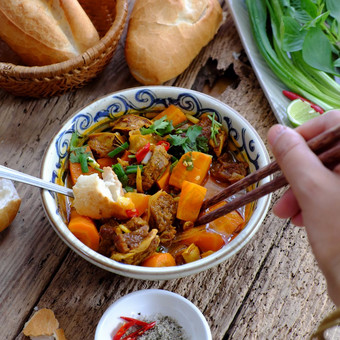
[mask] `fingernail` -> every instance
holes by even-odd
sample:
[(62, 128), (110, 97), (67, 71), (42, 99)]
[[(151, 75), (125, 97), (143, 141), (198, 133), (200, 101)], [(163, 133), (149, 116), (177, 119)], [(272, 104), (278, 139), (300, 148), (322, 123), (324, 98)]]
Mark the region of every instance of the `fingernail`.
[(277, 140), (283, 133), (287, 131), (287, 127), (282, 125), (281, 125), (278, 124), (271, 127), (268, 133), (267, 139), (269, 144), (271, 147), (275, 144)]

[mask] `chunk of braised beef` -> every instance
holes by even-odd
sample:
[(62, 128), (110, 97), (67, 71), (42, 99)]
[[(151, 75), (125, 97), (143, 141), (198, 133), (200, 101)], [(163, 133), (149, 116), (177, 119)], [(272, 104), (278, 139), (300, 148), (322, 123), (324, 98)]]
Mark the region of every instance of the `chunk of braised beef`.
[(143, 167), (142, 182), (143, 190), (146, 191), (150, 190), (153, 185), (162, 173), (168, 164), (171, 157), (162, 145), (158, 145), (153, 148), (151, 157), (147, 165)]
[(118, 130), (122, 132), (122, 133), (126, 133), (133, 130), (138, 130), (143, 127), (148, 127), (153, 124), (150, 120), (144, 117), (138, 115), (128, 114), (122, 116), (112, 123), (110, 124), (112, 128), (113, 131)]
[(249, 166), (247, 162), (242, 162), (238, 161), (236, 162), (229, 153), (225, 153), (221, 156), (216, 159), (218, 160), (214, 160), (211, 169), (211, 174), (216, 180), (227, 183), (231, 184), (243, 178), (247, 175)]
[(169, 194), (163, 191), (158, 194), (156, 199), (150, 202), (150, 217), (149, 222), (151, 227), (155, 228), (159, 231), (160, 239), (161, 244), (166, 246), (170, 245), (176, 233), (176, 229), (173, 225), (176, 216), (177, 208), (177, 204), (173, 197)]
[(129, 252), (130, 250), (138, 247), (138, 246), (148, 234), (149, 225), (146, 225), (134, 231), (127, 233), (123, 233), (119, 234), (114, 237), (115, 246), (118, 252), (125, 253)]
[(112, 219), (103, 224), (100, 229), (100, 241), (99, 252), (104, 255), (120, 262), (131, 264), (138, 264), (155, 251), (160, 242), (156, 229), (154, 229), (149, 232), (149, 226), (146, 221), (138, 217), (133, 217), (124, 224), (120, 224), (116, 221)]
[(209, 119), (208, 114), (204, 114), (200, 117), (200, 121), (196, 125), (202, 127), (202, 131), (201, 134), (209, 140), (211, 135), (211, 133), (212, 121)]
[(157, 234), (157, 229), (152, 229), (143, 240), (139, 243), (138, 247), (132, 249), (126, 253), (122, 253), (115, 251), (112, 252), (111, 257), (112, 259), (122, 263), (138, 265), (145, 259), (149, 256), (155, 252), (160, 242), (160, 240)]
[(99, 248), (98, 252), (103, 255), (109, 257), (111, 254), (116, 248), (114, 242), (114, 237), (116, 234), (116, 229), (119, 224), (118, 222), (113, 219), (111, 219), (101, 226), (100, 229), (99, 233), (100, 237)]

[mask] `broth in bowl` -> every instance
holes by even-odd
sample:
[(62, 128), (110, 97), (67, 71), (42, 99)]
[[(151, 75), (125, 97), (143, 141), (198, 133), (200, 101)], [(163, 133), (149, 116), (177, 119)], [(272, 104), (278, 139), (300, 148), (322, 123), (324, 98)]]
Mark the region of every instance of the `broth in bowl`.
[[(268, 196), (264, 205), (260, 200), (228, 214), (206, 225), (198, 226), (193, 225), (200, 214), (204, 214), (229, 202), (223, 201), (204, 212), (200, 212), (203, 202), (225, 188), (268, 162), (268, 157), (260, 140), (255, 142), (254, 136), (259, 138), (249, 125), (234, 112), (229, 116), (224, 113), (225, 105), (207, 96), (186, 89), (161, 87), (124, 90), (122, 94), (108, 96), (89, 106), (73, 117), (50, 144), (58, 150), (51, 163), (56, 165), (52, 174), (52, 181), (72, 187), (75, 196), (74, 200), (61, 195), (42, 194), (45, 210), (57, 232), (70, 247), (95, 264), (123, 275), (142, 278), (160, 279), (184, 276), (213, 266), (240, 249), (249, 239), (259, 225), (268, 206)], [(43, 174), (50, 174), (51, 168), (46, 169), (48, 151), (44, 161)], [(51, 205), (56, 207), (56, 212), (52, 214)], [(255, 220), (256, 228), (252, 228)]]

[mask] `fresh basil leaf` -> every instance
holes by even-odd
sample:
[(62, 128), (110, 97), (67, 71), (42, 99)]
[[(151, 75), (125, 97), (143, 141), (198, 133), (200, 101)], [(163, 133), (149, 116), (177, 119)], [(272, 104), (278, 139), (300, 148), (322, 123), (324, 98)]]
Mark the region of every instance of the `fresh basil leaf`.
[(316, 27), (317, 28), (311, 28), (307, 33), (304, 42), (302, 52), (304, 61), (308, 64), (314, 68), (327, 73), (336, 74), (336, 72), (333, 66), (332, 55), (332, 48), (331, 44), (320, 28)]
[(334, 66), (336, 67), (340, 67), (340, 58), (338, 58), (338, 59), (334, 61)]
[(328, 10), (330, 11), (330, 15), (334, 18), (340, 23), (340, 4), (339, 0), (325, 0), (327, 9)]
[(301, 50), (303, 45), (304, 40), (307, 32), (306, 30), (301, 30), (301, 25), (294, 19), (290, 17), (284, 16), (282, 20), (284, 26), (283, 41), (282, 47), (284, 51), (288, 52), (292, 52)]

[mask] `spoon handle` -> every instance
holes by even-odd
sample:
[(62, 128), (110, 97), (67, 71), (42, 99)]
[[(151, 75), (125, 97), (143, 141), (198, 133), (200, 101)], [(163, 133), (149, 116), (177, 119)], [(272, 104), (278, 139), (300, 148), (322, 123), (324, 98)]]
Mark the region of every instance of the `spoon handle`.
[(73, 190), (69, 188), (58, 185), (30, 175), (11, 169), (4, 166), (0, 165), (0, 177), (24, 183), (52, 191), (71, 197), (73, 197)]

